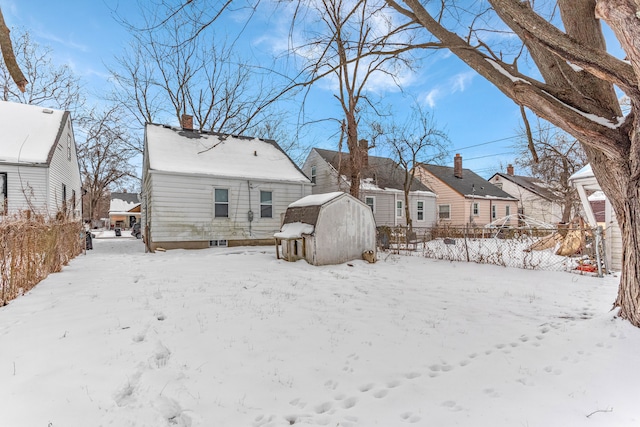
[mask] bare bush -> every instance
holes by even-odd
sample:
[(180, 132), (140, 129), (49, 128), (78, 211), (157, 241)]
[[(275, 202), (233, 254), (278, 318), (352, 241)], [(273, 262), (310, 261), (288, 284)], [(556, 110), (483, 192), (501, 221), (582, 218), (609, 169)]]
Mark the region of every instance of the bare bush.
[(61, 271), (62, 267), (82, 251), (84, 240), (81, 223), (77, 222), (22, 218), (12, 218), (0, 222), (0, 306), (4, 306), (10, 301), (30, 290), (51, 273)]

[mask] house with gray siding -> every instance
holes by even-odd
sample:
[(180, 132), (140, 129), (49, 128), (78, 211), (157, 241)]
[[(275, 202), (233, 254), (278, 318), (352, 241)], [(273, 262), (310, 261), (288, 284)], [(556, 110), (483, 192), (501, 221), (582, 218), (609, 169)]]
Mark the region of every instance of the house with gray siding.
[(0, 101), (0, 189), (0, 218), (22, 214), (27, 212), (49, 218), (62, 214), (75, 218), (81, 219), (81, 178), (73, 129), (69, 112), (32, 105)]
[(541, 180), (529, 176), (515, 175), (513, 165), (508, 165), (506, 173), (496, 173), (488, 180), (493, 184), (507, 193), (518, 199), (518, 214), (535, 219), (544, 223), (555, 224), (561, 222), (563, 218), (563, 199), (561, 195), (557, 194), (545, 185)]
[[(406, 171), (397, 163), (391, 159), (383, 157), (367, 156), (365, 160), (365, 166), (361, 173), (360, 194), (359, 199), (370, 207), (374, 215), (376, 226), (407, 226), (407, 221), (405, 210), (404, 184), (406, 175)], [(316, 194), (330, 193), (338, 191), (349, 192), (350, 184), (349, 153), (335, 151), (317, 148), (313, 148), (307, 158), (302, 169), (314, 185), (312, 192)], [(430, 227), (437, 223), (436, 208), (436, 194), (418, 180), (414, 178), (411, 182), (408, 201), (413, 228)]]
[(183, 127), (173, 127), (148, 123), (145, 129), (141, 205), (141, 217), (144, 240), (148, 250), (181, 248), (192, 249), (216, 246), (274, 244), (273, 234), (280, 230), (281, 218), (291, 203), (311, 193), (311, 182), (275, 141), (249, 137), (194, 130), (183, 119)]

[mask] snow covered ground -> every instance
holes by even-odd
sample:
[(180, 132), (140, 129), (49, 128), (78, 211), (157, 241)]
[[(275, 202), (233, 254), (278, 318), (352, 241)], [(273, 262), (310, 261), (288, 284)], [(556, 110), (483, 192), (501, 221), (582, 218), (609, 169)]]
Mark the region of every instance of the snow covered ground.
[(61, 273), (51, 275), (31, 292), (0, 309), (0, 425), (9, 427), (138, 426), (210, 426), (249, 427), (303, 425), (352, 427), (385, 426), (636, 426), (640, 424), (640, 332), (609, 312), (618, 282), (613, 276), (602, 279), (563, 272), (533, 271), (384, 254), (373, 266), (361, 261), (324, 268), (276, 260), (273, 248), (225, 248), (145, 254), (140, 240), (103, 233), (94, 242), (94, 250), (73, 260)]

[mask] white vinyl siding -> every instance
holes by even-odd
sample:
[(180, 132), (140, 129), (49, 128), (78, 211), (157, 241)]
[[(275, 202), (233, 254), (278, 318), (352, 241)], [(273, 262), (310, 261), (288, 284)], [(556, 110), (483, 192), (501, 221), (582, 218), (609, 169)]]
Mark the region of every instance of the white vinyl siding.
[[(192, 241), (210, 241), (271, 238), (280, 229), (280, 217), (286, 210), (289, 204), (311, 193), (310, 184), (278, 182), (263, 183), (252, 180), (250, 190), (246, 180), (170, 174), (147, 170), (144, 185), (146, 196), (146, 224), (149, 224), (153, 242)], [(248, 211), (258, 212), (260, 202), (260, 187), (269, 186), (272, 193), (273, 218), (262, 218), (258, 221), (249, 222)], [(215, 218), (214, 213), (215, 188), (228, 190), (229, 218)]]

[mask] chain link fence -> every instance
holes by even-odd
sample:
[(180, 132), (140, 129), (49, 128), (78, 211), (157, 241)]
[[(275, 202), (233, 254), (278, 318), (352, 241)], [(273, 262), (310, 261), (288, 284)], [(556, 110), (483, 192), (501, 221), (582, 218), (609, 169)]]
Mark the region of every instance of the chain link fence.
[(446, 227), (414, 228), (410, 230), (405, 227), (378, 227), (378, 244), (380, 249), (389, 252), (423, 256), (435, 259), (493, 264), (508, 267), (557, 271), (572, 271), (602, 275), (608, 270), (605, 264), (604, 241), (601, 228), (594, 229), (569, 225), (560, 228), (506, 227)]

